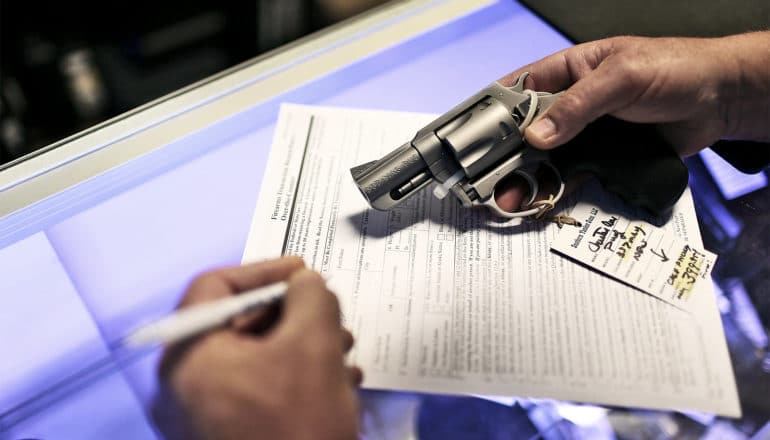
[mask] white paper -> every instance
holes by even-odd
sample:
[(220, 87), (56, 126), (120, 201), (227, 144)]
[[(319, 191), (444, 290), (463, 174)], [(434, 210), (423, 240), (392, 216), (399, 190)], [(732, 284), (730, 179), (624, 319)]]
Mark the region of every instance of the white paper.
[(717, 258), (714, 254), (680, 239), (672, 233), (635, 217), (622, 215), (617, 212), (606, 212), (591, 202), (580, 202), (571, 211), (570, 216), (578, 221), (580, 226), (563, 228), (550, 248), (567, 256), (687, 311), (691, 311), (694, 295), (699, 292), (714, 296), (712, 290), (699, 288), (697, 284), (711, 284), (710, 274)]
[[(349, 360), (363, 367), (366, 387), (430, 392), (528, 396), (638, 407), (698, 410), (736, 416), (740, 413), (732, 370), (711, 285), (701, 285), (691, 315), (548, 251), (558, 229), (555, 225), (529, 224), (489, 228), (487, 211), (463, 209), (451, 197), (439, 202), (426, 190), (390, 212), (371, 211), (353, 182), (348, 168), (380, 157), (409, 139), (433, 117), (425, 115), (284, 105), (279, 118), (270, 157), (244, 255), (245, 262), (287, 254), (302, 255), (308, 265), (331, 276), (330, 284), (340, 299), (345, 323), (357, 338)], [(689, 191), (678, 204), (669, 227), (681, 238), (701, 245)]]

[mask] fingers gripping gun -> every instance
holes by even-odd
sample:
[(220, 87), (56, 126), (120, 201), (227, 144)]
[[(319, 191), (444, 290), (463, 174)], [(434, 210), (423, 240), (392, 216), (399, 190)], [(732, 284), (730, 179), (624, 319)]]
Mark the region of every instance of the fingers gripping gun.
[[(525, 72), (511, 88), (493, 83), (423, 128), (411, 140), (381, 159), (352, 168), (351, 173), (361, 192), (373, 208), (380, 210), (392, 209), (434, 181), (438, 183), (433, 192), (441, 199), (451, 192), (464, 206), (485, 205), (498, 215), (507, 218), (532, 216), (541, 217), (564, 193), (564, 182), (576, 173), (586, 172), (597, 176), (606, 189), (616, 193), (633, 205), (645, 208), (656, 216), (664, 215), (670, 210), (687, 186), (688, 176), (686, 168), (674, 150), (657, 134), (653, 126), (630, 123), (606, 116), (592, 123), (569, 143), (549, 152), (528, 146), (523, 137), (524, 130), (537, 115), (546, 110), (560, 95), (524, 89)], [(528, 195), (520, 211), (508, 212), (499, 207), (495, 200), (495, 188), (502, 179), (513, 174), (521, 177), (529, 187)], [(543, 175), (537, 170), (542, 166), (554, 175), (558, 188), (545, 205), (535, 202), (539, 187), (538, 177)]]

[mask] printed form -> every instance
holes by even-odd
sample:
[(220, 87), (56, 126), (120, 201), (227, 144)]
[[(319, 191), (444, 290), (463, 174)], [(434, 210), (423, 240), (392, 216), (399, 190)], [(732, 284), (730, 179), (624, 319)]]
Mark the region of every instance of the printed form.
[[(434, 115), (283, 105), (277, 124), (271, 153), (243, 258), (244, 262), (287, 255), (301, 255), (309, 266), (331, 277), (330, 286), (340, 299), (345, 324), (357, 338), (349, 359), (365, 371), (365, 387), (432, 392), (523, 396), (650, 408), (698, 410), (730, 416), (740, 415), (734, 378), (711, 283), (698, 283), (687, 312), (549, 251), (560, 229), (554, 224), (528, 223), (490, 226), (491, 217), (484, 209), (464, 209), (454, 199), (436, 200), (428, 189), (388, 213), (370, 209), (351, 178), (349, 168), (378, 158), (407, 141)], [(702, 246), (689, 190), (681, 199), (665, 229), (696, 246)], [(602, 209), (618, 211), (617, 202), (594, 188), (588, 190), (597, 204), (616, 204)]]

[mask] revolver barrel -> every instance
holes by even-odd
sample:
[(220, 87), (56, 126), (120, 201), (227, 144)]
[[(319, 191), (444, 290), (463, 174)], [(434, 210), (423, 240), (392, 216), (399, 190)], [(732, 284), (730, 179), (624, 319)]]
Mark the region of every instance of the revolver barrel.
[(433, 178), (428, 166), (411, 143), (409, 141), (379, 160), (360, 165), (351, 169), (351, 174), (360, 191), (372, 207), (379, 210), (389, 210), (413, 193), (418, 191), (431, 182)]

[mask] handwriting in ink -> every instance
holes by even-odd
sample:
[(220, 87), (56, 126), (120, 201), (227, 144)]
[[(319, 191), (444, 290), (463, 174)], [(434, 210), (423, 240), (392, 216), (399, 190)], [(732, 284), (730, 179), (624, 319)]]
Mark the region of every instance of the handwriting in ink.
[(627, 252), (631, 250), (637, 239), (641, 236), (646, 236), (646, 233), (642, 227), (636, 224), (628, 235), (627, 239), (621, 244), (616, 254), (617, 255), (622, 258), (625, 258)]
[(605, 227), (599, 227), (595, 229), (592, 235), (596, 239), (588, 243), (589, 250), (595, 253), (599, 251), (604, 243), (610, 230)]
[(706, 255), (688, 245), (685, 245), (679, 255), (675, 263), (671, 273), (666, 282), (675, 287), (678, 299), (687, 298), (691, 292), (701, 271)]
[(633, 257), (635, 261), (640, 261), (640, 259), (643, 254), (644, 249), (647, 247), (647, 242), (646, 240), (642, 240), (642, 242), (637, 246), (636, 246)]
[(617, 230), (611, 230), (612, 233), (604, 244), (603, 249), (608, 250), (612, 252), (615, 252), (614, 246), (618, 239), (623, 240), (627, 239), (624, 233)]
[(650, 252), (655, 255), (661, 259), (661, 262), (665, 262), (669, 261), (669, 259), (666, 255), (663, 249), (660, 249), (660, 253), (656, 252), (655, 249), (651, 248), (650, 251)]
[(601, 224), (609, 228), (613, 227), (617, 221), (617, 217), (613, 216), (612, 215), (609, 219), (601, 221)]

